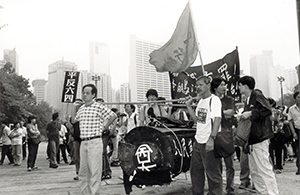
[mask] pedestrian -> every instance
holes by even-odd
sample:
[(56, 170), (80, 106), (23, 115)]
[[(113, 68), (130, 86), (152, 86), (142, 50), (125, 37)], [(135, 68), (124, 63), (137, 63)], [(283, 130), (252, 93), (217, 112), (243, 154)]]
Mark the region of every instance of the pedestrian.
[(270, 104), (267, 98), (263, 94), (261, 90), (255, 89), (255, 79), (250, 76), (244, 76), (238, 80), (240, 93), (244, 95), (247, 99), (245, 105), (244, 110), (241, 116), (242, 119), (250, 119), (251, 123), (251, 129), (250, 136), (248, 140), (248, 148), (244, 149), (246, 153), (250, 153), (249, 158), (249, 165), (251, 177), (253, 182), (256, 189), (260, 194), (277, 195), (279, 194), (278, 189), (276, 178), (273, 169), (272, 165), (269, 160), (269, 147), (270, 139), (273, 135), (270, 117), (272, 113)]
[(11, 137), (12, 153), (14, 161), (14, 166), (20, 166), (22, 161), (22, 128), (20, 128), (20, 123), (18, 122), (16, 122), (13, 129), (9, 135), (10, 139)]
[(27, 167), (28, 171), (36, 170), (38, 167), (35, 166), (39, 145), (39, 143), (33, 141), (33, 139), (39, 139), (40, 135), (40, 131), (38, 129), (36, 122), (36, 117), (32, 115), (28, 117), (28, 123), (26, 127), (27, 128), (28, 140), (28, 149), (29, 153), (27, 163)]
[(120, 163), (118, 155), (118, 151), (120, 139), (119, 131), (122, 126), (124, 126), (124, 122), (123, 119), (126, 115), (124, 113), (120, 113), (118, 109), (116, 108), (112, 108), (111, 110), (116, 114), (118, 118), (110, 125), (110, 137), (113, 147), (112, 156), (111, 154), (110, 161), (110, 166), (120, 166)]
[(20, 124), (20, 128), (22, 128), (22, 152), (23, 160), (25, 160), (27, 155), (27, 148), (26, 150), (27, 142), (27, 130), (25, 126), (24, 125), (24, 119), (21, 119)]
[[(233, 126), (237, 126), (237, 122), (234, 116), (235, 113), (234, 108), (234, 99), (231, 97), (226, 95), (227, 87), (227, 85), (226, 80), (219, 77), (213, 79), (211, 85), (211, 89), (212, 93), (219, 97), (221, 101), (222, 105), (222, 113), (221, 130), (224, 131), (229, 131), (233, 134)], [(234, 195), (234, 174), (235, 172), (233, 163), (234, 161), (234, 154), (231, 155), (223, 158), (224, 160), (225, 165), (226, 169), (226, 189), (227, 195)]]
[[(81, 146), (80, 147), (80, 163), (79, 176), (82, 180), (80, 186), (82, 194), (95, 195), (100, 195), (102, 169), (103, 145), (101, 136), (104, 129), (108, 129), (109, 126), (117, 117), (114, 112), (113, 112), (104, 105), (95, 101), (96, 96), (97, 92), (97, 88), (92, 84), (88, 84), (82, 87), (82, 97), (85, 103), (85, 104), (81, 106), (76, 114), (75, 119), (72, 123), (79, 121), (80, 129)], [(73, 112), (73, 117), (75, 114), (75, 109)], [(107, 121), (105, 125), (103, 121)]]
[[(79, 122), (77, 121), (76, 123), (72, 124), (70, 120), (70, 124), (71, 123), (73, 128), (70, 129), (70, 133), (74, 139), (73, 143), (74, 155), (75, 168), (76, 176), (72, 179), (77, 180), (79, 180), (79, 175), (78, 177), (80, 165), (80, 147), (81, 143), (80, 132)], [(75, 112), (79, 111), (78, 110), (84, 103), (81, 99), (77, 99), (74, 103), (75, 108)]]
[(300, 92), (298, 91), (296, 92), (295, 92), (293, 96), (295, 100), (295, 104), (289, 108), (288, 117), (289, 123), (290, 121), (289, 126), (292, 132), (295, 142), (295, 147), (296, 145), (294, 152), (295, 152), (297, 157), (296, 164), (297, 170), (296, 175), (300, 175), (299, 156), (299, 151), (300, 129)]
[(52, 114), (52, 121), (48, 124), (46, 129), (48, 140), (48, 149), (47, 149), (50, 160), (49, 161), (49, 168), (54, 168), (54, 169), (58, 168), (57, 161), (57, 155), (59, 148), (59, 133), (60, 127), (59, 120), (59, 114), (60, 113), (56, 112)]
[(222, 195), (222, 165), (221, 158), (215, 158), (214, 153), (214, 140), (216, 137), (217, 132), (221, 130), (221, 109), (222, 105), (220, 99), (216, 96), (210, 93), (211, 83), (211, 79), (207, 76), (199, 76), (196, 81), (196, 86), (197, 98), (200, 98), (195, 111), (192, 107), (193, 98), (187, 98), (186, 105), (191, 118), (197, 125), (196, 130), (195, 141), (193, 146), (193, 150), (191, 160), (190, 170), (192, 185), (192, 189), (193, 195), (204, 195), (205, 172), (208, 180), (209, 194), (212, 195)]
[(1, 156), (0, 165), (3, 165), (5, 158), (5, 156), (7, 156), (9, 160), (9, 164), (13, 164), (14, 163), (12, 153), (11, 141), (9, 137), (11, 130), (8, 126), (8, 125), (7, 121), (3, 120), (2, 122), (1, 120), (2, 137), (2, 149)]
[(124, 105), (124, 107), (127, 117), (126, 115), (126, 119), (124, 123), (127, 130), (126, 131), (124, 136), (129, 133), (132, 129), (138, 126), (138, 121), (139, 117), (137, 113), (135, 111), (136, 108), (134, 104), (130, 103), (128, 103)]
[(58, 125), (59, 127), (59, 145), (56, 156), (57, 164), (60, 164), (60, 151), (61, 153), (64, 161), (67, 165), (69, 163), (67, 158), (66, 149), (66, 139), (67, 129), (64, 125), (59, 123)]

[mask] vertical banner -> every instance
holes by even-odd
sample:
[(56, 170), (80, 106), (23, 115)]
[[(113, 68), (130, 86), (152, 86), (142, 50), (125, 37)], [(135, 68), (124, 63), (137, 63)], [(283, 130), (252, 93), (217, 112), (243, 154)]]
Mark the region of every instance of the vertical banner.
[(63, 84), (62, 101), (64, 103), (72, 103), (75, 101), (76, 97), (78, 82), (80, 72), (74, 71), (66, 71), (65, 75), (64, 86)]

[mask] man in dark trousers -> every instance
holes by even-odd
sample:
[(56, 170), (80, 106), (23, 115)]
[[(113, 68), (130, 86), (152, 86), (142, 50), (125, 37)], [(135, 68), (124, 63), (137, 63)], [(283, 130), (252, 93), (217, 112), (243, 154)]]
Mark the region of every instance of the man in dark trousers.
[(59, 131), (60, 127), (59, 122), (59, 115), (58, 113), (54, 113), (52, 116), (52, 121), (48, 124), (46, 129), (47, 133), (49, 150), (50, 158), (50, 163), (49, 167), (52, 168), (56, 168), (58, 167), (56, 157), (57, 154), (59, 149)]

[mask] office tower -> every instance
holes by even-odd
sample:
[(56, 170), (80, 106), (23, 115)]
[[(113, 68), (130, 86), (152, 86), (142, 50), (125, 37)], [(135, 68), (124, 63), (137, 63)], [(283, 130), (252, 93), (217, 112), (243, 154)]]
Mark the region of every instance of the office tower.
[(12, 63), (14, 70), (15, 68), (15, 72), (18, 76), (19, 74), (19, 58), (15, 48), (13, 50), (5, 49), (3, 55), (3, 60), (6, 62), (4, 63), (8, 62)]
[(250, 75), (255, 78), (256, 84), (255, 88), (262, 90), (263, 94), (267, 97), (272, 97), (275, 99), (279, 97), (280, 93), (278, 95), (278, 89), (276, 85), (278, 85), (277, 79), (276, 72), (274, 69), (273, 62), (273, 57), (272, 53), (274, 53), (270, 50), (264, 50), (266, 51), (262, 51), (262, 54), (256, 55), (251, 56), (250, 61)]
[(68, 111), (69, 106), (68, 104), (70, 103), (62, 103), (62, 94), (65, 76), (65, 72), (68, 71), (77, 71), (77, 66), (74, 62), (70, 62), (62, 60), (53, 63), (48, 66), (48, 81), (46, 89), (46, 95), (45, 99), (47, 103), (48, 102), (51, 107), (57, 111), (61, 112), (62, 115), (66, 115)]
[(110, 75), (109, 53), (109, 47), (106, 43), (94, 42), (90, 42), (90, 72), (95, 73), (100, 73), (108, 75)]
[(171, 95), (170, 88), (169, 73), (167, 72), (161, 73), (157, 72), (154, 66), (149, 63), (149, 55), (152, 51), (161, 47), (161, 44), (152, 43), (148, 41), (138, 40), (135, 35), (130, 35), (130, 59), (129, 76), (129, 80), (131, 95), (131, 101), (145, 101), (146, 97), (145, 95), (148, 89), (152, 88), (158, 90), (158, 95), (167, 99), (170, 99)]
[(45, 100), (45, 86), (47, 82), (46, 80), (42, 79), (36, 79), (32, 81), (33, 91), (34, 96), (35, 96), (38, 103), (39, 103), (43, 100)]
[[(128, 102), (132, 101), (130, 99), (130, 91), (129, 84), (130, 83), (126, 82), (122, 84), (121, 84), (119, 89), (117, 90), (116, 95), (116, 102)], [(122, 105), (118, 105), (116, 106), (120, 111), (121, 112), (125, 112), (124, 105), (123, 103)]]

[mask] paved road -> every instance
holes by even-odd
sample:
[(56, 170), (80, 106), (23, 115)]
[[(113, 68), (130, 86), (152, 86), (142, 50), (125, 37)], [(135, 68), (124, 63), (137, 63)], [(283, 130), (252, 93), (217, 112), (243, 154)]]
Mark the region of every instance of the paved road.
[[(26, 161), (23, 161), (22, 166), (16, 167), (8, 164), (7, 158), (4, 163), (0, 168), (0, 195), (16, 195), (20, 194), (25, 195), (79, 195), (79, 181), (74, 181), (73, 178), (75, 175), (75, 165), (61, 164), (58, 169), (50, 169), (48, 162), (46, 159), (46, 143), (42, 142), (40, 145), (38, 157), (36, 165), (40, 168), (29, 173), (26, 168)], [(145, 189), (137, 188), (134, 185), (132, 195), (139, 195), (143, 194), (152, 195), (191, 195), (191, 185), (189, 173), (181, 173), (171, 185), (146, 187)], [(287, 163), (284, 167), (282, 174), (277, 174), (277, 178), (279, 189), (281, 195), (296, 195), (300, 194), (300, 176), (295, 175), (296, 168), (294, 163)], [(102, 182), (103, 195), (116, 195), (125, 194), (123, 187), (122, 180), (118, 179), (121, 174), (121, 167), (112, 167), (112, 173), (113, 171), (112, 179), (108, 180)], [(235, 180), (235, 186), (238, 187), (239, 183), (239, 163), (235, 162), (236, 173)], [(249, 195), (256, 194), (251, 192), (238, 189), (234, 192), (238, 195)], [(224, 183), (225, 181), (225, 174), (223, 174)]]

